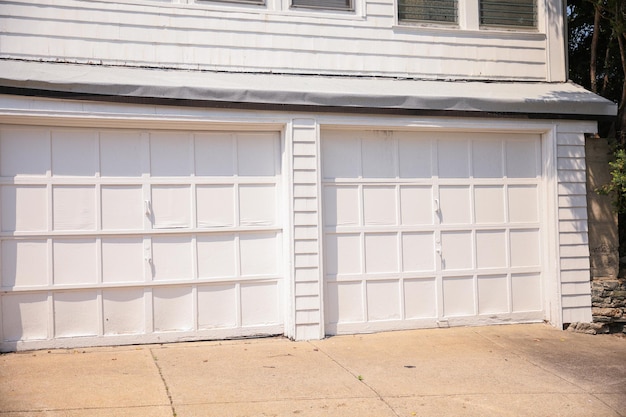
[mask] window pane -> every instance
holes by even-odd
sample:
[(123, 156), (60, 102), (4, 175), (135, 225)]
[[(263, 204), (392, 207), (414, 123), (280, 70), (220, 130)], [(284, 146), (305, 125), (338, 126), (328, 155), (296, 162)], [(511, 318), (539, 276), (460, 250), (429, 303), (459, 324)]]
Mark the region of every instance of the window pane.
[(444, 22), (455, 23), (457, 20), (457, 4), (456, 0), (398, 0), (398, 12), (399, 20), (410, 21), (423, 21)]
[(312, 8), (325, 9), (348, 10), (352, 10), (352, 0), (292, 0), (292, 7), (301, 7)]
[[(257, 4), (261, 5), (265, 4), (265, 0), (214, 0), (216, 1), (228, 3), (238, 3), (253, 4)], [(169, 0), (167, 1), (171, 2), (171, 0)]]
[(485, 25), (509, 26), (526, 27), (536, 27), (536, 9), (535, 0), (481, 0), (480, 5), (480, 24)]

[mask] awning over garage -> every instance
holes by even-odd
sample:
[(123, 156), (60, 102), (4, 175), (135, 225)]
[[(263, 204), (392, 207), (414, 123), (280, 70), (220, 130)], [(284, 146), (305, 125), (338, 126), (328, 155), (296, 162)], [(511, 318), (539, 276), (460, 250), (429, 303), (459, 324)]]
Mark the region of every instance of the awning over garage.
[(14, 61), (0, 61), (0, 92), (74, 98), (85, 96), (90, 99), (102, 99), (118, 101), (158, 101), (182, 100), (192, 105), (281, 109), (358, 112), (413, 113), (442, 112), (526, 115), (543, 118), (601, 118), (617, 114), (615, 104), (572, 83), (447, 81), (405, 79), (340, 77), (259, 73), (229, 73), (84, 65), (75, 64)]

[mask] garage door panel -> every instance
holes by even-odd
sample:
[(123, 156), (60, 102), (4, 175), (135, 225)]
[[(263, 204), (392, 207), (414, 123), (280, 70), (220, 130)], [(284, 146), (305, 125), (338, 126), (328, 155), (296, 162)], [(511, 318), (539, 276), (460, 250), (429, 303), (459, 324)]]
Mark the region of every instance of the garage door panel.
[(365, 249), (364, 253), (365, 263), (366, 274), (399, 272), (399, 268), (398, 243), (397, 234), (367, 233), (364, 238), (365, 240)]
[(265, 283), (241, 283), (241, 320), (242, 326), (268, 325), (279, 323), (279, 285), (275, 282), (269, 282)]
[(248, 233), (240, 235), (239, 241), (240, 249), (240, 254), (241, 276), (275, 275), (278, 271), (278, 258), (279, 238), (277, 234), (273, 232), (268, 232), (264, 233)]
[(429, 179), (433, 175), (432, 168), (432, 144), (429, 138), (421, 138), (421, 140), (416, 140), (415, 135), (404, 133), (396, 134), (398, 141), (399, 173), (399, 178), (410, 179), (408, 178), (419, 179)]
[(274, 176), (276, 173), (276, 159), (278, 150), (275, 136), (271, 134), (246, 133), (238, 135), (237, 142), (237, 151), (238, 173), (241, 176)]
[(142, 237), (107, 237), (101, 239), (102, 255), (101, 254), (102, 272), (102, 281), (106, 283), (127, 283), (144, 281), (144, 270), (146, 263), (144, 259), (144, 241)]
[(20, 129), (2, 128), (0, 131), (0, 175), (6, 177), (37, 176), (44, 176), (51, 170), (50, 135), (48, 131), (40, 129)]
[(325, 240), (325, 245), (328, 249), (325, 254), (326, 258), (326, 272), (330, 275), (339, 275), (356, 274), (361, 273), (361, 238), (359, 234), (327, 234)]
[(39, 292), (37, 293), (15, 294), (8, 294), (2, 297), (2, 316), (3, 336), (6, 341), (32, 340), (42, 340), (48, 338), (48, 321), (49, 313), (48, 294)]
[(188, 331), (193, 329), (193, 311), (192, 286), (182, 286), (180, 287), (157, 287), (152, 290), (153, 297), (154, 325), (154, 331), (159, 332)]
[(480, 269), (491, 268), (504, 268), (508, 266), (506, 246), (507, 240), (506, 230), (483, 230), (476, 232), (476, 267)]
[(192, 145), (190, 134), (186, 133), (165, 132), (163, 133), (150, 133), (150, 151), (151, 175), (157, 177), (185, 177), (190, 175), (194, 172), (193, 167), (193, 154)]
[(93, 291), (76, 291), (58, 292), (53, 295), (54, 317), (54, 333), (56, 337), (77, 337), (94, 336), (98, 335), (99, 329), (97, 293), (94, 289)]
[(402, 234), (402, 268), (403, 272), (431, 272), (435, 270), (435, 236), (433, 232), (406, 232)]
[(361, 160), (359, 156), (361, 153), (361, 143), (359, 138), (346, 135), (342, 137), (341, 133), (331, 133), (329, 139), (322, 142), (322, 151), (323, 177), (328, 179), (345, 178), (358, 178), (361, 174)]
[(57, 231), (94, 231), (96, 228), (96, 191), (95, 186), (64, 186), (56, 185), (52, 187), (53, 210), (53, 229)]
[(19, 287), (40, 286), (47, 285), (49, 272), (48, 267), (48, 247), (47, 240), (26, 239), (24, 240), (3, 240), (1, 246), (1, 258), (2, 286), (7, 287)]
[(48, 201), (47, 189), (45, 186), (9, 185), (3, 185), (0, 189), (2, 229), (3, 232), (29, 232), (46, 231), (48, 227), (48, 211), (47, 213)]
[(535, 185), (510, 185), (508, 188), (509, 221), (515, 223), (535, 223), (539, 221), (538, 204), (538, 187)]
[(152, 238), (152, 255), (153, 277), (155, 281), (180, 280), (188, 280), (193, 278), (193, 274), (192, 261), (193, 257), (192, 250), (192, 240), (191, 236), (160, 236)]
[(440, 211), (441, 223), (446, 224), (469, 224), (471, 221), (470, 188), (469, 186), (441, 186), (439, 190), (440, 200)]
[(362, 282), (327, 282), (327, 288), (326, 299), (329, 306), (327, 320), (330, 323), (337, 323), (360, 322), (364, 321), (363, 296)]
[(437, 317), (438, 312), (437, 303), (437, 283), (435, 277), (430, 278), (410, 279), (404, 279), (403, 283), (404, 301), (405, 310), (404, 315), (405, 319), (421, 319)]
[(368, 321), (397, 320), (401, 318), (401, 302), (400, 283), (396, 280), (387, 280), (383, 281), (369, 281), (366, 283), (368, 315)]
[(235, 225), (235, 190), (233, 185), (200, 185), (196, 187), (197, 221), (198, 228), (223, 227), (231, 227)]
[(236, 174), (235, 165), (235, 152), (234, 148), (233, 135), (229, 133), (221, 132), (219, 133), (213, 133), (195, 134), (195, 168), (197, 176), (204, 176), (229, 177)]
[(504, 172), (503, 167), (503, 142), (499, 140), (474, 140), (472, 143), (472, 168), (474, 178), (502, 178)]
[(237, 288), (235, 284), (229, 284), (227, 285), (202, 285), (198, 287), (198, 326), (200, 329), (231, 328), (237, 326)]
[(152, 207), (153, 227), (156, 229), (181, 228), (187, 228), (191, 227), (191, 187), (187, 185), (153, 185), (151, 190), (152, 198), (151, 209)]
[(276, 187), (272, 184), (266, 185), (240, 185), (239, 190), (239, 220), (241, 225), (267, 226), (276, 224), (277, 209), (276, 204)]
[(540, 249), (539, 230), (535, 229), (522, 229), (518, 230), (510, 230), (510, 245), (511, 267), (539, 267), (541, 263), (540, 254)]
[(365, 226), (395, 225), (397, 223), (396, 218), (396, 186), (363, 186), (363, 213)]
[(142, 140), (141, 133), (135, 132), (102, 132), (100, 135), (100, 174), (104, 177), (139, 177), (144, 173), (148, 173), (148, 167), (144, 164)]
[(458, 277), (443, 277), (443, 314), (445, 317), (466, 316), (471, 316), (475, 315), (474, 292), (474, 280), (472, 276), (462, 276)]
[(471, 231), (445, 231), (441, 233), (442, 259), (442, 270), (465, 270), (473, 268), (473, 239)]
[(104, 332), (105, 335), (115, 335), (140, 334), (145, 332), (145, 324), (146, 320), (145, 315), (145, 303), (144, 290), (140, 288), (134, 288), (130, 289), (110, 289), (102, 291)]
[(98, 280), (98, 256), (97, 254), (98, 250), (96, 238), (84, 238), (82, 239), (55, 239), (53, 243), (53, 280), (54, 284), (66, 285), (95, 284)]
[(52, 141), (52, 176), (71, 176), (94, 177), (99, 170), (97, 138), (96, 134), (84, 130), (52, 131), (51, 137)]
[(512, 308), (513, 312), (537, 311), (541, 309), (541, 278), (539, 274), (512, 274), (511, 280), (512, 292)]
[(444, 140), (439, 140), (438, 143), (437, 153), (438, 167), (438, 176), (441, 178), (469, 178), (469, 142), (464, 139), (455, 139), (451, 138)]
[(103, 185), (101, 188), (101, 206), (102, 230), (140, 230), (144, 228), (144, 220), (145, 216), (143, 198), (143, 191), (141, 185), (131, 185), (127, 186), (117, 185)]
[(487, 275), (485, 276), (478, 276), (478, 314), (493, 314), (506, 313), (510, 311), (509, 304), (509, 290), (508, 275)]
[(362, 176), (369, 179), (384, 178), (392, 178), (396, 176), (396, 169), (394, 142), (390, 136), (385, 132), (369, 132), (363, 135), (361, 146)]
[(508, 178), (534, 178), (541, 174), (538, 164), (538, 145), (536, 140), (532, 139), (506, 141), (506, 174)]
[(219, 278), (236, 277), (236, 247), (235, 236), (231, 234), (225, 234), (223, 235), (206, 235), (197, 237), (198, 265), (198, 272), (199, 278)]
[(359, 215), (360, 200), (359, 195), (359, 188), (355, 186), (327, 186), (323, 188), (324, 192), (323, 198), (324, 204), (325, 225), (332, 227), (338, 226), (342, 227), (347, 226), (356, 226), (360, 224)]
[(505, 222), (505, 198), (504, 200), (505, 191), (503, 186), (494, 186), (478, 185), (474, 187), (474, 198), (475, 220), (477, 224), (500, 224)]
[(432, 186), (400, 186), (401, 224), (406, 226), (419, 225), (432, 225), (434, 220), (434, 206), (427, 203), (433, 201)]

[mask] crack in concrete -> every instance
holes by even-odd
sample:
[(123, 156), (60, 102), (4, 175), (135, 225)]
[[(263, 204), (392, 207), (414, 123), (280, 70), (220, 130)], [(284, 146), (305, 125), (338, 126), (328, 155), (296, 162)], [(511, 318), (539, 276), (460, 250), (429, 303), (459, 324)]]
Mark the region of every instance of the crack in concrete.
[(362, 383), (377, 396), (379, 400), (383, 402), (393, 413), (395, 416), (400, 417), (400, 416), (396, 411), (385, 399), (379, 392), (366, 382), (366, 380), (362, 378), (362, 376), (354, 373), (346, 367), (340, 363), (334, 358), (320, 347), (308, 341), (307, 343), (312, 346), (327, 357), (334, 363), (336, 364)]
[(169, 402), (172, 412), (173, 417), (177, 417), (177, 413), (175, 407), (173, 403), (172, 396), (170, 392), (169, 387), (165, 379), (163, 374), (162, 369), (158, 363), (158, 359), (155, 354), (153, 350), (154, 349), (149, 349), (154, 363), (158, 371), (160, 378), (163, 383)]

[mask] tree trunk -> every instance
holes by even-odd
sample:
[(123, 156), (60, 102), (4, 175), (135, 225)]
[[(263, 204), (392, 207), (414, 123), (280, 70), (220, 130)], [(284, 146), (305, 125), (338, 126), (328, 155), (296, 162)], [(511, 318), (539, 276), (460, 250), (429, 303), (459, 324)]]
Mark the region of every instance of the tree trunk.
[(609, 75), (609, 70), (611, 62), (611, 47), (614, 40), (614, 34), (611, 35), (607, 44), (603, 64), (603, 72), (604, 74), (602, 82), (602, 86), (599, 94), (604, 97), (611, 81)]
[[(618, 110), (617, 124), (616, 129), (617, 137), (622, 146), (626, 145), (626, 136), (623, 131), (623, 129), (626, 125), (626, 112), (624, 111), (626, 103), (626, 81), (622, 83), (622, 92)], [(618, 33), (617, 37), (619, 48), (620, 58), (622, 67), (622, 71), (626, 76), (626, 44), (624, 36), (624, 33)]]
[(594, 4), (594, 17), (593, 32), (590, 50), (590, 83), (592, 92), (596, 93), (598, 92), (597, 83), (597, 54), (599, 35), (600, 30), (601, 10), (600, 6), (598, 4)]

